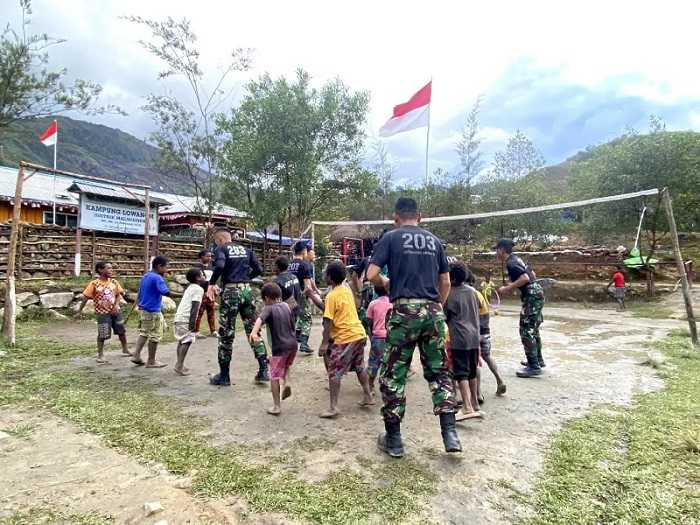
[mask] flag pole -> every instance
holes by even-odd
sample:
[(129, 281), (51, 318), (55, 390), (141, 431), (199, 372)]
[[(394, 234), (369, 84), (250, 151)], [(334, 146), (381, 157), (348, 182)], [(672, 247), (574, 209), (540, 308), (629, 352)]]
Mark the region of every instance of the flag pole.
[[(429, 108), (428, 119), (428, 123), (426, 133), (426, 140), (425, 163), (425, 183), (426, 191), (428, 186), (429, 178), (429, 147), (430, 125), (430, 110)], [(431, 90), (432, 88), (432, 76), (430, 80)]]
[(52, 224), (56, 226), (56, 180), (57, 158), (57, 151), (58, 133), (58, 129), (57, 122), (55, 119), (53, 123), (56, 123), (56, 139), (54, 143), (53, 170), (54, 168), (53, 181), (53, 196), (52, 194), (53, 202), (53, 213), (52, 215), (53, 219)]

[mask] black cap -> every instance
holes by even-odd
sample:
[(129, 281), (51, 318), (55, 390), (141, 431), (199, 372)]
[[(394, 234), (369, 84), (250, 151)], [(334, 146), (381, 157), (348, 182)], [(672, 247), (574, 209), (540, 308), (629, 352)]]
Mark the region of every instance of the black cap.
[(499, 249), (503, 249), (507, 251), (508, 252), (512, 251), (513, 247), (514, 247), (514, 243), (511, 239), (503, 238), (501, 239), (500, 239), (492, 249), (496, 250)]

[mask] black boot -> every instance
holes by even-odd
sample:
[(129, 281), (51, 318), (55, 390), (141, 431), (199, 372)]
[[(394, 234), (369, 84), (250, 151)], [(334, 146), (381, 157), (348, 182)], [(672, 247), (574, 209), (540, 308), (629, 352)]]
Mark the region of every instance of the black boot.
[(230, 386), (230, 377), (229, 373), (230, 367), (230, 363), (219, 363), (220, 369), (220, 373), (210, 377), (210, 384), (218, 386)]
[(259, 363), (259, 370), (254, 379), (255, 383), (262, 383), (270, 381), (268, 370), (268, 360), (266, 356), (261, 356), (257, 358)]
[(386, 432), (379, 435), (378, 440), (378, 445), (379, 449), (386, 453), (391, 457), (396, 458), (401, 458), (404, 454), (404, 450), (400, 430), (400, 423), (390, 423), (385, 421), (385, 426)]
[(440, 420), (441, 432), (446, 452), (451, 453), (458, 452), (462, 452), (461, 444), (455, 426), (455, 413), (441, 413), (439, 416)]
[[(540, 360), (539, 363), (538, 362), (540, 368), (544, 368), (546, 367), (546, 363), (542, 360)], [(528, 362), (525, 360), (524, 360), (519, 363), (524, 367), (526, 367), (528, 366)]]

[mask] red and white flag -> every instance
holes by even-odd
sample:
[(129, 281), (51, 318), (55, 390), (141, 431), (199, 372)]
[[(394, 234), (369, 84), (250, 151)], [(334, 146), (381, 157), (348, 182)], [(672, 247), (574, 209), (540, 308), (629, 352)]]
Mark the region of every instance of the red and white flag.
[(395, 106), (393, 110), (393, 116), (380, 128), (379, 135), (383, 137), (391, 136), (406, 131), (429, 125), (432, 81), (416, 92), (407, 102)]
[(41, 135), (38, 139), (46, 146), (52, 146), (56, 145), (57, 141), (58, 131), (57, 121), (55, 119), (50, 125)]

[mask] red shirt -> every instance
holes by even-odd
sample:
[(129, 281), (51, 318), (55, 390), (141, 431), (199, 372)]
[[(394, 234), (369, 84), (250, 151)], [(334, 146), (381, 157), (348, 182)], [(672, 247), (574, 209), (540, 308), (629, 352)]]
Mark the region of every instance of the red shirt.
[(625, 280), (624, 275), (620, 272), (615, 272), (612, 277), (612, 279), (614, 283), (615, 288), (624, 288), (625, 286)]

